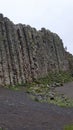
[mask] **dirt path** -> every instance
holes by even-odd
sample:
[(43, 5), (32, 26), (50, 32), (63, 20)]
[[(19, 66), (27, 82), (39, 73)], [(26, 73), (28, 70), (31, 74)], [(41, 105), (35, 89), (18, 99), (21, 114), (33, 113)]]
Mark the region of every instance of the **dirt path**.
[[(21, 91), (14, 91), (3, 88), (0, 88), (0, 127), (4, 128), (2, 129), (5, 130), (63, 130), (64, 125), (68, 124), (73, 123), (73, 108), (61, 108), (57, 106), (50, 104), (43, 104), (36, 102), (32, 101), (26, 93)], [(7, 129), (4, 129), (5, 128)]]
[(65, 84), (64, 85), (63, 87), (58, 87), (55, 89), (58, 93), (66, 95), (68, 97), (73, 99), (73, 82)]

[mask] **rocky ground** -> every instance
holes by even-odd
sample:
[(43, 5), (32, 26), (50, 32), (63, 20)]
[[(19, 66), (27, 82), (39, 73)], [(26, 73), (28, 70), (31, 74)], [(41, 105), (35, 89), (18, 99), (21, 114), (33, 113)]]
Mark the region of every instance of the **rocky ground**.
[(72, 99), (73, 99), (73, 82), (69, 83), (64, 84), (64, 86), (62, 87), (57, 87), (56, 90), (59, 94), (63, 94)]
[[(0, 88), (0, 126), (2, 129), (3, 130), (63, 130), (64, 126), (68, 124), (72, 124), (73, 122), (73, 108), (64, 108), (51, 104), (41, 103), (33, 101), (32, 101), (27, 93), (21, 90), (22, 91), (15, 91), (3, 88)], [(56, 90), (60, 92), (66, 92), (64, 93), (70, 96), (70, 94), (72, 99), (73, 97), (73, 83), (68, 83), (70, 84), (66, 84), (65, 87), (62, 87), (63, 89)], [(68, 87), (70, 89), (67, 89)], [(66, 87), (67, 85), (67, 88)]]

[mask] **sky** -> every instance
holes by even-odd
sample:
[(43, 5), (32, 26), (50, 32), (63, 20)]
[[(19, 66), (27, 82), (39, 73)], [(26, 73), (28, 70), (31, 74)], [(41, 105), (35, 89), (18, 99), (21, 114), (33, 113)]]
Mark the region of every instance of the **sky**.
[(16, 24), (19, 23), (20, 23), (32, 26), (33, 27), (40, 30), (43, 27), (50, 30), (51, 31), (58, 34), (63, 41), (64, 45), (64, 47), (66, 46), (68, 51), (73, 54), (73, 23), (73, 0), (0, 0), (0, 13), (4, 14), (5, 17), (7, 17)]

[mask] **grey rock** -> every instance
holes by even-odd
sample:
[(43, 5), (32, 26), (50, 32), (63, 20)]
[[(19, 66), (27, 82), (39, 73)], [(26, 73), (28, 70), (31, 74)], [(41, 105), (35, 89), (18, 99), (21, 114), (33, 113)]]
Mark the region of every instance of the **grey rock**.
[(54, 100), (54, 95), (51, 94), (50, 96), (50, 100)]
[(49, 94), (50, 100), (54, 100), (55, 96), (55, 93), (53, 92), (49, 92)]
[(32, 28), (29, 26), (24, 25), (20, 24), (15, 25), (14, 23), (7, 18), (0, 14), (0, 86), (10, 85), (23, 84), (27, 82), (30, 82), (40, 78), (44, 77), (48, 75), (51, 70), (51, 72), (68, 71), (69, 69), (69, 63), (66, 57), (65, 49), (64, 49), (62, 40), (60, 38), (57, 34), (53, 33), (50, 31), (43, 28), (42, 29), (38, 31), (34, 28)]

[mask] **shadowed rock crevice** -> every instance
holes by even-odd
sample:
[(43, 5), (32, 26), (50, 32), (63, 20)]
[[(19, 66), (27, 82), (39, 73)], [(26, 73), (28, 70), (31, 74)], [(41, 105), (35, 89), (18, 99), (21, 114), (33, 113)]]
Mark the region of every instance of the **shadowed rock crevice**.
[(65, 51), (63, 45), (63, 43), (59, 36), (44, 28), (38, 31), (34, 28), (25, 25), (19, 24), (16, 25), (7, 18), (0, 14), (0, 85), (11, 85), (20, 84), (33, 81), (33, 80), (44, 77), (48, 75), (50, 71), (56, 72), (63, 71), (68, 71), (69, 69), (69, 63), (67, 59)]

